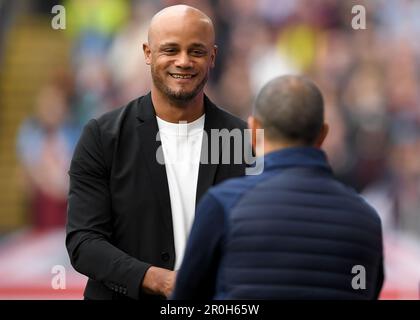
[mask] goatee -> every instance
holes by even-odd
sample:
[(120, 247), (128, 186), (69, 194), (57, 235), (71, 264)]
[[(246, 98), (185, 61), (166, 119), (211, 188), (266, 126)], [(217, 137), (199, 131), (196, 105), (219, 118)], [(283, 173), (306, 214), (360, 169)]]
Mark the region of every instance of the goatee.
[(162, 92), (172, 101), (176, 104), (181, 104), (190, 101), (196, 97), (198, 93), (202, 90), (207, 82), (208, 78), (208, 77), (207, 73), (206, 75), (198, 85), (191, 91), (184, 91), (182, 90), (178, 91), (174, 91), (163, 83), (160, 78), (155, 76), (156, 75), (152, 75), (153, 81), (156, 87)]

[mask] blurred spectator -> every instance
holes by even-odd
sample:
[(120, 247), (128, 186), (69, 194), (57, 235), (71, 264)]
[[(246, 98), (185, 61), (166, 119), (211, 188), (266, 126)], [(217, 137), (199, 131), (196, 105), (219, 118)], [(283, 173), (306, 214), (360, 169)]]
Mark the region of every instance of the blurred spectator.
[(77, 62), (80, 58), (88, 56), (102, 56), (108, 48), (113, 35), (122, 25), (127, 18), (129, 9), (128, 5), (129, 1), (111, 0), (92, 0), (90, 1), (65, 1), (64, 5), (69, 17), (66, 30), (75, 38), (75, 59)]
[(415, 118), (409, 117), (394, 118), (391, 127), (391, 146), (389, 156), (387, 159), (387, 171), (385, 175), (370, 185), (365, 191), (366, 198), (378, 209), (383, 221), (384, 227), (391, 231), (397, 231), (419, 236), (420, 226), (420, 217), (419, 213), (420, 203), (420, 163), (419, 159), (420, 151), (420, 127)]
[(111, 79), (117, 95), (117, 105), (122, 105), (128, 101), (135, 99), (140, 95), (145, 94), (150, 90), (151, 79), (148, 70), (149, 67), (145, 64), (142, 47), (143, 43), (147, 42), (147, 34), (150, 17), (157, 11), (155, 2), (147, 2), (143, 3), (137, 2), (133, 4), (130, 18), (125, 25), (112, 41), (106, 60), (110, 73)]
[(99, 58), (86, 59), (80, 67), (76, 69), (75, 74), (76, 85), (75, 92), (76, 90), (75, 98), (73, 102), (74, 106), (73, 111), (76, 123), (80, 126), (84, 126), (90, 119), (99, 115), (109, 110), (114, 103), (113, 100), (114, 96), (114, 92), (111, 86), (110, 72), (106, 65), (104, 58)]
[(73, 149), (78, 137), (77, 130), (66, 125), (67, 109), (66, 97), (60, 89), (51, 85), (42, 88), (37, 98), (35, 106), (35, 115), (27, 119), (22, 125), (19, 131), (17, 145), (17, 150), (23, 173), (24, 181), (30, 204), (30, 219), (35, 228), (41, 229), (64, 226), (66, 214), (66, 200), (68, 188), (68, 178), (67, 173)]
[(386, 111), (386, 103), (384, 97), (385, 94), (382, 73), (379, 67), (371, 63), (361, 63), (355, 67), (348, 77), (347, 83), (343, 86), (342, 95), (342, 105), (346, 118), (349, 129), (348, 139), (352, 149), (352, 156), (354, 165), (352, 175), (353, 179), (352, 183), (359, 191), (377, 179), (383, 177), (387, 148), (387, 124), (388, 119)]

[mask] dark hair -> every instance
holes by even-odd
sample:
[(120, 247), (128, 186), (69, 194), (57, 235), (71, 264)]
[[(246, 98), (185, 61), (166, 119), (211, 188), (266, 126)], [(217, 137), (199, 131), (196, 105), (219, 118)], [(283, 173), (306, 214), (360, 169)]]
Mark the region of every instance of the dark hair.
[(260, 121), (266, 135), (269, 139), (300, 143), (307, 145), (312, 145), (316, 140), (322, 127), (324, 120), (324, 104), (321, 92), (313, 82), (302, 76), (283, 76), (274, 79), (267, 83), (258, 94), (255, 105), (255, 117)]

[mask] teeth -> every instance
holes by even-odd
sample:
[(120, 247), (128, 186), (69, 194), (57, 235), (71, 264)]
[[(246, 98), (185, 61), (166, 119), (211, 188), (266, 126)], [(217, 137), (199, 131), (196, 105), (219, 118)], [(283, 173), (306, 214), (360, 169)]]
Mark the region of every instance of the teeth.
[(192, 78), (192, 75), (184, 75), (172, 74), (171, 76), (178, 79), (188, 79)]

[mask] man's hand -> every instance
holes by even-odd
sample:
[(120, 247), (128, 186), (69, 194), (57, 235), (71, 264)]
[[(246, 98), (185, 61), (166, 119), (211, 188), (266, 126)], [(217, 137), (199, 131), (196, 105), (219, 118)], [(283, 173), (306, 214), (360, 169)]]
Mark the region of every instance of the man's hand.
[(160, 295), (167, 297), (172, 293), (175, 283), (176, 273), (177, 272), (157, 267), (151, 266), (146, 272), (143, 280), (142, 287), (144, 291), (149, 294), (153, 294)]

